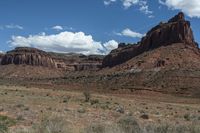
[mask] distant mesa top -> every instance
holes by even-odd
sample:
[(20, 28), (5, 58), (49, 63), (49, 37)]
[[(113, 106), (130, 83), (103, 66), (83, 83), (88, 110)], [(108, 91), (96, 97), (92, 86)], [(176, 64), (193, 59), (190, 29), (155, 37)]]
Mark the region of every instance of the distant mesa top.
[(53, 67), (55, 67), (55, 63), (54, 61), (49, 54), (44, 51), (34, 48), (22, 47), (18, 47), (11, 51), (9, 51), (2, 57), (1, 62), (2, 65), (14, 64), (17, 65), (23, 64), (35, 66)]
[(185, 45), (198, 48), (197, 44), (194, 40), (192, 29), (190, 27), (190, 22), (185, 20), (184, 14), (181, 11), (180, 13), (172, 18), (166, 23), (161, 22), (161, 23), (154, 27), (148, 32), (147, 32), (146, 36), (141, 39), (141, 41), (136, 44), (132, 44), (126, 45), (123, 43), (119, 44), (119, 47), (111, 52), (111, 53), (104, 58), (102, 65), (104, 67), (112, 67), (121, 64), (134, 57), (146, 51), (148, 51), (159, 47), (164, 46), (170, 45), (176, 43), (181, 43)]
[(47, 56), (47, 53), (46, 52), (36, 48), (26, 47), (16, 47), (15, 49), (7, 52), (8, 53), (13, 53), (17, 52), (24, 53), (22, 52), (27, 53), (35, 53), (46, 54)]

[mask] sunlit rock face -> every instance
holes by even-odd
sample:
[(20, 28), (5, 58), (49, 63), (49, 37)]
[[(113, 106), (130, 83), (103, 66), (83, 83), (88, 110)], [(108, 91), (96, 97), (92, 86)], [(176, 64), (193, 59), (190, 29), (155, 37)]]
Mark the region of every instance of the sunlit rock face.
[(2, 57), (1, 64), (4, 65), (13, 64), (18, 65), (22, 64), (27, 65), (37, 66), (52, 67), (52, 68), (57, 66), (55, 66), (55, 61), (53, 60), (49, 54), (41, 50), (34, 48), (22, 47), (18, 47), (11, 51), (9, 51)]
[(164, 46), (170, 45), (176, 43), (181, 43), (184, 45), (186, 45), (198, 48), (198, 46), (194, 39), (192, 30), (190, 26), (190, 22), (185, 20), (184, 13), (180, 12), (166, 23), (162, 22), (156, 26), (152, 28), (149, 32), (147, 32), (146, 36), (141, 39), (141, 41), (136, 44), (132, 44), (126, 45), (122, 43), (121, 44), (120, 43), (118, 48), (114, 50), (108, 55), (104, 58), (102, 65), (104, 67), (112, 67), (121, 64), (134, 57), (146, 51), (148, 51), (159, 47)]

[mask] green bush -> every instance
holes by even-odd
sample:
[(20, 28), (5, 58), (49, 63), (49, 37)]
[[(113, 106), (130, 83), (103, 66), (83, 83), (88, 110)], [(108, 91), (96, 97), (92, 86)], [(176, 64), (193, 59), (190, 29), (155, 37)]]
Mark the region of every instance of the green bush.
[(0, 132), (5, 132), (9, 129), (7, 128), (16, 124), (16, 123), (14, 119), (7, 117), (9, 116), (4, 116), (0, 115)]

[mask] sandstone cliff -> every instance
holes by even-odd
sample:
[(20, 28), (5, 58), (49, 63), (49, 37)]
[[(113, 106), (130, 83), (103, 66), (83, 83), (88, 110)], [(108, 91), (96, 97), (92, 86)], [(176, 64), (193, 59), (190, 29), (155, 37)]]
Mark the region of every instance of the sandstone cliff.
[(193, 47), (198, 47), (196, 42), (194, 40), (193, 33), (190, 27), (190, 22), (185, 20), (184, 14), (183, 13), (179, 13), (179, 14), (170, 19), (166, 24), (162, 22), (158, 25), (154, 27), (148, 32), (147, 32), (146, 36), (141, 39), (141, 41), (136, 44), (128, 44), (130, 45), (123, 44), (119, 44), (119, 47), (111, 52), (111, 53), (104, 58), (102, 65), (104, 67), (112, 67), (121, 64), (138, 55), (145, 52), (159, 47), (164, 46), (170, 45), (176, 43), (180, 43)]
[(11, 51), (9, 51), (5, 54), (4, 55), (2, 54), (0, 55), (0, 59), (1, 65), (7, 65), (11, 64), (18, 65), (22, 65), (37, 66), (53, 68), (64, 71), (78, 71), (93, 70), (97, 70), (101, 68), (102, 62), (104, 56), (98, 55), (92, 55), (86, 56), (86, 55), (70, 53), (66, 54), (50, 53), (34, 48), (22, 47), (18, 47)]
[(35, 48), (22, 47), (18, 47), (11, 51), (8, 51), (2, 58), (1, 63), (2, 65), (6, 65), (11, 64), (20, 65), (24, 64), (25, 65), (38, 66), (49, 67), (53, 68), (57, 66), (55, 66), (55, 61), (52, 59), (50, 55), (43, 51)]
[(81, 54), (70, 53), (66, 54), (50, 53), (50, 54), (55, 61), (56, 63), (57, 68), (67, 71), (78, 71), (93, 70), (97, 70), (101, 68), (103, 58), (105, 57), (101, 55), (90, 55), (88, 56)]

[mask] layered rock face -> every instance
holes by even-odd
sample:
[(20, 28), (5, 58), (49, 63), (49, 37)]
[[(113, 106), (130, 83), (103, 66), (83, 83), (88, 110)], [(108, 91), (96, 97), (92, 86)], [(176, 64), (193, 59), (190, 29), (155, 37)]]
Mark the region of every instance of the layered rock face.
[(91, 55), (87, 56), (79, 54), (70, 53), (68, 54), (48, 53), (44, 51), (34, 48), (22, 47), (18, 47), (11, 51), (9, 51), (5, 54), (0, 54), (0, 61), (1, 65), (7, 65), (11, 64), (18, 65), (23, 65), (38, 66), (54, 68), (61, 70), (68, 71), (76, 71), (93, 70), (97, 70), (101, 68), (102, 62), (104, 56), (96, 55)]
[(25, 65), (38, 66), (49, 67), (53, 68), (57, 66), (55, 66), (55, 61), (53, 60), (49, 54), (41, 50), (35, 48), (19, 47), (11, 51), (9, 51), (3, 56), (1, 61), (1, 65), (15, 64), (16, 65), (24, 64)]
[(104, 59), (104, 56), (98, 55), (90, 55), (88, 56), (80, 54), (61, 54), (51, 53), (53, 58), (56, 62), (56, 64), (57, 68), (62, 69), (66, 71), (78, 71), (93, 70), (97, 70), (101, 68), (103, 57)]
[(146, 36), (141, 39), (141, 41), (136, 44), (128, 44), (130, 45), (123, 44), (119, 44), (119, 47), (111, 52), (111, 53), (104, 58), (102, 65), (104, 67), (112, 67), (121, 64), (134, 57), (146, 51), (148, 51), (159, 47), (164, 46), (170, 45), (176, 43), (182, 43), (188, 46), (194, 47), (198, 47), (197, 43), (194, 40), (193, 33), (190, 27), (190, 22), (185, 20), (184, 14), (182, 12), (172, 18), (166, 23), (161, 22), (161, 23), (150, 30), (146, 35)]
[(4, 55), (3, 53), (0, 53), (0, 63)]

